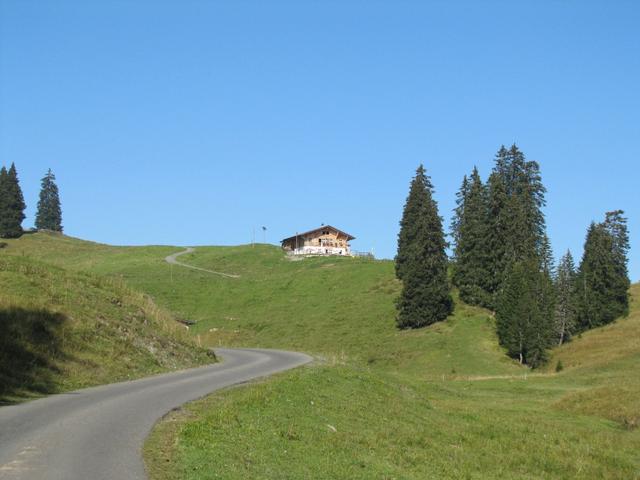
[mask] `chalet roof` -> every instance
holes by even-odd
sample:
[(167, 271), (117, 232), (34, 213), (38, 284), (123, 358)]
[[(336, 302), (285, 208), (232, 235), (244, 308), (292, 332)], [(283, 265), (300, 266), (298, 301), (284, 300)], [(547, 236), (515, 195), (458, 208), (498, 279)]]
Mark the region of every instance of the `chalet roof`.
[(296, 234), (296, 235), (283, 239), (281, 243), (285, 242), (288, 240), (292, 240), (298, 237), (303, 237), (321, 230), (331, 229), (332, 230), (347, 237), (347, 241), (356, 239), (355, 237), (349, 234), (330, 225), (324, 225), (317, 228), (310, 230), (306, 232)]

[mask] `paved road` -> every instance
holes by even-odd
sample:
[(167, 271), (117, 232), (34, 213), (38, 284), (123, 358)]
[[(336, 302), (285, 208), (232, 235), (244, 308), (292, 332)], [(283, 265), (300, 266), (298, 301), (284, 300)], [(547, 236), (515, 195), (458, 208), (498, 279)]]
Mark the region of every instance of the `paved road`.
[(121, 480), (146, 478), (140, 451), (144, 440), (157, 420), (172, 409), (218, 389), (296, 367), (312, 360), (305, 354), (271, 350), (243, 349), (216, 349), (216, 354), (224, 359), (222, 363), (204, 367), (150, 377), (139, 380), (108, 385), (48, 397), (13, 406), (0, 407), (0, 479), (57, 480)]
[(187, 247), (184, 251), (178, 252), (171, 255), (165, 257), (165, 261), (170, 264), (178, 265), (190, 269), (195, 270), (225, 277), (230, 278), (239, 278), (240, 275), (225, 273), (211, 270), (183, 263), (177, 260), (177, 257), (194, 252), (196, 250), (191, 247)]

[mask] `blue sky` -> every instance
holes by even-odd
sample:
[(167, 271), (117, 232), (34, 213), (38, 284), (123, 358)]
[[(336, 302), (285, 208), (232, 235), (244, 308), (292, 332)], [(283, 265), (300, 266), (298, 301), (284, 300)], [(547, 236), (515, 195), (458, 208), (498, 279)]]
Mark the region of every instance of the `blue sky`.
[(499, 145), (516, 142), (530, 159), (539, 161), (548, 191), (546, 212), (549, 232), (557, 255), (570, 248), (579, 259), (587, 225), (614, 208), (627, 211), (632, 244), (631, 279), (640, 281), (640, 261), (635, 248), (640, 240), (640, 196), (637, 191), (640, 143), (640, 3), (633, 1), (412, 2), (346, 1), (261, 2), (157, 1), (37, 1), (0, 0), (0, 163), (16, 162), (28, 206), (26, 226), (32, 226), (40, 179), (50, 166), (57, 176), (63, 202), (65, 231), (70, 235), (115, 244), (234, 244), (251, 242), (253, 228), (259, 241), (265, 224), (269, 243), (327, 222), (356, 235), (353, 247), (390, 258), (395, 254), (398, 223), (412, 174), (422, 161), (431, 175), (442, 215), (447, 223), (462, 176), (476, 164), (486, 178)]

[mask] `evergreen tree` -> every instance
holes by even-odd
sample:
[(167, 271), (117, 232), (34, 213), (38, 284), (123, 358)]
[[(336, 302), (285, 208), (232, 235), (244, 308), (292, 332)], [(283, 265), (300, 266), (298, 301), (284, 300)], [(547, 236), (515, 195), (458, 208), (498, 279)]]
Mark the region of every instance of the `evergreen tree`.
[(579, 269), (577, 279), (578, 329), (584, 330), (607, 324), (619, 317), (628, 314), (629, 308), (628, 290), (630, 285), (627, 270), (627, 253), (629, 245), (626, 220), (622, 215), (622, 211), (608, 212), (605, 221), (599, 224), (593, 223), (589, 227), (585, 243), (583, 256)]
[(48, 230), (62, 232), (62, 215), (58, 189), (53, 172), (49, 169), (47, 173), (41, 182), (41, 187), (35, 223), (36, 228), (40, 230)]
[(421, 232), (422, 225), (420, 222), (421, 217), (429, 207), (430, 194), (426, 193), (432, 191), (433, 187), (422, 165), (420, 165), (411, 183), (408, 197), (406, 201), (400, 225), (400, 231), (398, 237), (398, 248), (395, 263), (396, 277), (402, 281), (406, 270), (417, 254), (418, 243)]
[(542, 183), (539, 165), (533, 161), (528, 161), (515, 144), (509, 150), (502, 146), (496, 155), (494, 168), (488, 182), (489, 221), (486, 236), (490, 252), (486, 267), (489, 272), (489, 292), (496, 296), (499, 292), (503, 281), (511, 263), (518, 261), (538, 260), (541, 269), (551, 271), (550, 252), (549, 243), (545, 233), (546, 229), (545, 220), (542, 210), (545, 204), (545, 188)]
[(445, 319), (454, 310), (447, 274), (448, 263), (446, 253), (446, 243), (442, 226), (442, 219), (438, 214), (437, 205), (432, 196), (433, 186), (422, 165), (420, 165), (411, 183), (410, 191), (404, 209), (398, 243), (398, 253), (396, 259), (396, 276), (404, 282), (401, 295), (397, 302), (398, 313), (397, 324), (399, 328), (419, 328)]
[(612, 322), (617, 316), (611, 312), (611, 285), (615, 283), (615, 273), (613, 259), (613, 244), (611, 236), (605, 230), (602, 225), (592, 222), (588, 230), (577, 280), (578, 294), (578, 329), (582, 331)]
[(610, 212), (606, 212), (605, 220), (602, 225), (611, 237), (612, 241), (612, 246), (613, 262), (615, 273), (615, 281), (611, 288), (611, 294), (614, 301), (612, 314), (619, 316), (626, 316), (629, 312), (629, 296), (628, 292), (631, 284), (628, 274), (628, 253), (630, 246), (627, 225), (627, 219), (623, 216), (625, 211), (619, 210)]
[(474, 167), (470, 180), (466, 182), (466, 191), (459, 209), (457, 223), (458, 232), (455, 250), (455, 260), (453, 278), (454, 284), (459, 287), (461, 299), (470, 304), (491, 307), (493, 304), (488, 282), (489, 272), (487, 268), (489, 253), (487, 249), (486, 236), (488, 217), (488, 202), (486, 189), (481, 180), (478, 170)]
[(16, 238), (22, 235), (23, 231), (21, 225), (25, 217), (24, 212), (26, 207), (21, 189), (19, 183), (17, 171), (13, 163), (8, 171), (3, 167), (0, 176), (0, 237), (7, 238)]
[[(460, 224), (462, 220), (465, 205), (469, 190), (469, 181), (467, 175), (465, 175), (460, 189), (456, 195), (456, 207), (454, 210), (454, 214), (451, 221), (450, 231), (454, 246), (459, 245), (460, 235)], [(456, 249), (454, 249), (454, 264), (456, 260)]]
[(554, 284), (556, 293), (556, 306), (554, 320), (554, 328), (556, 340), (559, 346), (568, 341), (569, 341), (575, 329), (576, 319), (576, 273), (575, 264), (570, 251), (568, 251), (561, 259), (558, 266)]
[(495, 297), (500, 290), (508, 264), (510, 235), (508, 205), (509, 201), (503, 177), (495, 172), (490, 175), (488, 182), (488, 219), (484, 242), (488, 251), (485, 267), (488, 273), (486, 284), (486, 289), (491, 298), (492, 305), (486, 305), (490, 308), (495, 309)]
[(554, 305), (553, 286), (548, 275), (540, 271), (537, 262), (533, 260), (526, 260), (513, 262), (506, 273), (503, 287), (497, 299), (496, 322), (500, 343), (506, 348), (509, 355), (534, 368), (543, 364), (547, 358), (547, 348), (551, 345), (552, 331), (552, 317)]

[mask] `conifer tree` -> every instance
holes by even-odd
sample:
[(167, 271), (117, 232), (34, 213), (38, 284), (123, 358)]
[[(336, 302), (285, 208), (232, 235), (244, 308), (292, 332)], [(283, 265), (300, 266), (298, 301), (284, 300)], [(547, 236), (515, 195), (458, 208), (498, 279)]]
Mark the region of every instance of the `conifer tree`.
[(606, 212), (605, 220), (603, 226), (610, 236), (612, 240), (612, 246), (613, 262), (615, 273), (615, 281), (611, 288), (611, 292), (614, 302), (612, 314), (619, 316), (626, 316), (629, 312), (629, 296), (630, 280), (628, 274), (628, 252), (630, 247), (627, 223), (627, 219), (623, 216), (625, 211), (617, 210), (616, 211)]
[(536, 260), (529, 260), (513, 262), (506, 273), (503, 287), (497, 299), (496, 322), (500, 343), (506, 348), (509, 355), (534, 368), (543, 364), (547, 358), (547, 350), (550, 345), (552, 336), (552, 317), (554, 305), (553, 300), (553, 287), (548, 276), (541, 272)]
[(488, 202), (486, 189), (477, 170), (474, 166), (470, 179), (466, 184), (466, 191), (464, 195), (459, 194), (463, 201), (456, 212), (458, 233), (454, 252), (455, 256), (453, 279), (454, 283), (459, 289), (461, 299), (470, 304), (491, 307), (493, 304), (488, 281), (489, 273), (487, 266), (489, 255), (486, 242), (486, 233), (488, 218)]
[(503, 145), (496, 155), (494, 168), (488, 182), (489, 214), (487, 233), (487, 243), (490, 247), (490, 254), (487, 267), (490, 273), (489, 289), (492, 294), (497, 295), (511, 263), (518, 261), (538, 260), (541, 269), (549, 268), (552, 264), (548, 262), (549, 252), (549, 243), (545, 233), (546, 227), (542, 208), (545, 204), (545, 188), (542, 183), (539, 165), (533, 161), (528, 161), (515, 144), (508, 151)]
[(488, 273), (486, 289), (491, 298), (492, 305), (486, 305), (490, 308), (495, 309), (495, 298), (501, 287), (509, 261), (510, 241), (509, 215), (508, 208), (509, 199), (503, 177), (495, 172), (490, 175), (488, 182), (488, 220), (485, 235), (485, 243), (488, 254), (485, 267)]
[(554, 320), (554, 328), (557, 344), (560, 345), (570, 340), (575, 329), (576, 319), (576, 273), (575, 264), (570, 251), (568, 251), (561, 259), (558, 265), (554, 283), (556, 294), (556, 306)]
[[(462, 220), (466, 201), (469, 191), (469, 180), (466, 174), (464, 175), (462, 184), (459, 191), (456, 194), (456, 206), (451, 222), (450, 231), (454, 246), (459, 245), (460, 235), (460, 224)], [(454, 248), (454, 263), (456, 260), (456, 251)]]
[(3, 167), (3, 173), (0, 173), (0, 237), (7, 238), (16, 238), (22, 235), (23, 232), (21, 224), (25, 217), (24, 212), (26, 207), (20, 186), (16, 168), (13, 163), (8, 171)]
[(593, 223), (589, 227), (585, 243), (583, 256), (577, 276), (578, 329), (582, 331), (610, 323), (620, 316), (628, 314), (629, 308), (628, 290), (630, 283), (627, 272), (627, 253), (629, 246), (626, 222), (622, 211), (608, 212), (605, 222), (599, 224)]
[(611, 313), (611, 285), (615, 283), (615, 274), (613, 260), (613, 244), (611, 236), (605, 230), (602, 225), (592, 222), (588, 230), (582, 259), (580, 264), (577, 282), (578, 290), (578, 329), (582, 331), (609, 323), (617, 316)]
[(441, 218), (438, 214), (437, 205), (432, 196), (433, 186), (422, 165), (420, 165), (411, 183), (410, 191), (404, 209), (398, 243), (398, 253), (396, 259), (396, 275), (403, 283), (401, 295), (397, 302), (398, 313), (397, 324), (399, 328), (419, 328), (445, 319), (454, 310), (447, 274), (448, 263), (445, 249), (447, 245), (444, 236)]
[(62, 232), (62, 215), (58, 189), (53, 172), (49, 169), (47, 173), (41, 182), (41, 187), (35, 223), (36, 228), (40, 230), (48, 230)]
[(416, 174), (411, 183), (409, 194), (404, 207), (403, 214), (400, 224), (400, 231), (398, 237), (398, 248), (395, 263), (396, 277), (401, 280), (404, 278), (404, 274), (409, 265), (417, 255), (416, 251), (422, 226), (420, 220), (423, 214), (429, 207), (428, 205), (430, 197), (427, 192), (431, 192), (433, 188), (429, 178), (426, 174), (423, 166), (421, 164), (417, 169)]
[(496, 314), (498, 335), (501, 343), (507, 347), (509, 354), (532, 366), (540, 365), (546, 358), (546, 350), (550, 345), (552, 336), (555, 304), (555, 293), (551, 276), (554, 270), (552, 253), (542, 209), (545, 204), (545, 188), (542, 183), (539, 165), (533, 161), (528, 161), (515, 144), (508, 149), (502, 146), (496, 155), (494, 168), (488, 183), (488, 216), (486, 242), (488, 247), (486, 267), (489, 281), (486, 290), (493, 295)]

